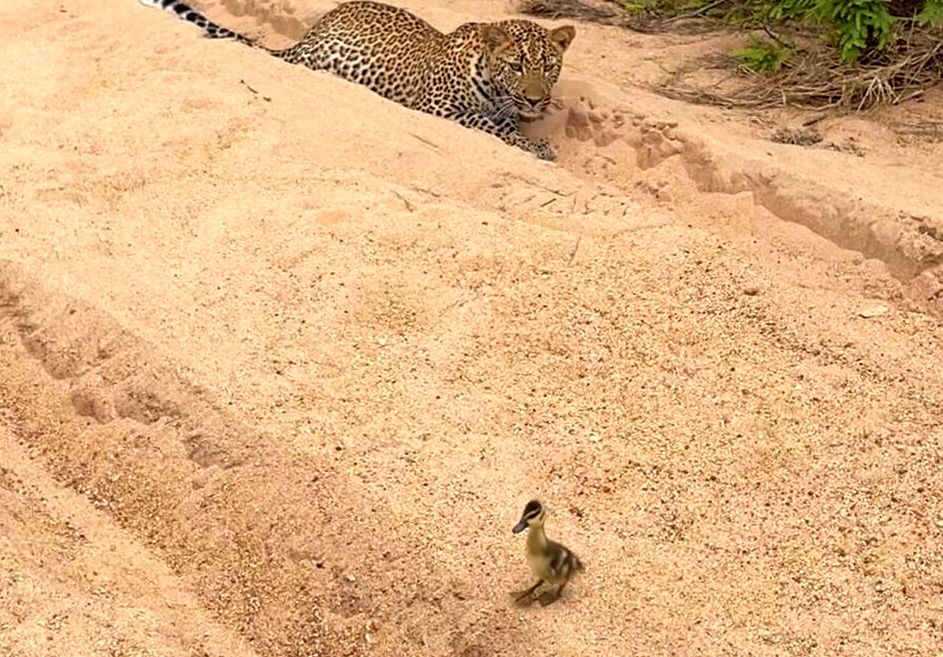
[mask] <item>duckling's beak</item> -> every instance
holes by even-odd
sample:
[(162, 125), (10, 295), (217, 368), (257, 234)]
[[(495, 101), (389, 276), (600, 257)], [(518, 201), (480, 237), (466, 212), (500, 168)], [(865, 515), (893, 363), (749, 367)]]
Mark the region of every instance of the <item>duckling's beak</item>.
[(512, 528), (512, 532), (516, 534), (522, 531), (527, 528), (527, 521), (523, 518)]

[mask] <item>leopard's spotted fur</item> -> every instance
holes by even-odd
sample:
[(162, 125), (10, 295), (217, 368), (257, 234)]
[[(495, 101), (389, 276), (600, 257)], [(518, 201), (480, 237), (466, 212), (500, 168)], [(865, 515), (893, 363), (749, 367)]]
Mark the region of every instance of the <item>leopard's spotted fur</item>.
[[(494, 23), (466, 23), (446, 35), (406, 10), (381, 3), (358, 0), (340, 4), (322, 16), (298, 44), (282, 50), (265, 50), (285, 61), (327, 71), (367, 87), (386, 98), (410, 108), (457, 121), (464, 126), (482, 130), (548, 161), (556, 157), (548, 141), (528, 139), (519, 130), (519, 120), (538, 118), (549, 106), (551, 90), (558, 78), (564, 53), (576, 33), (573, 27), (565, 26), (549, 30), (527, 20), (510, 20)], [(218, 25), (179, 0), (140, 0), (143, 4), (172, 11), (180, 17), (201, 27), (209, 38), (231, 38), (253, 46), (249, 39)]]

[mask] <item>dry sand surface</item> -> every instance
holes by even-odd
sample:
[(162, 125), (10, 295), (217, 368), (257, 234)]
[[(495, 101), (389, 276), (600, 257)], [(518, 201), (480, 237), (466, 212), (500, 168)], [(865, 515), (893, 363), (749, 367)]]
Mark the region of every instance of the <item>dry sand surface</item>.
[[(565, 107), (537, 127), (558, 145), (559, 162), (546, 164), (482, 134), (387, 103), (363, 88), (283, 63), (237, 43), (201, 39), (196, 28), (132, 1), (5, 2), (0, 10), (0, 458), (0, 656), (582, 656), (785, 655), (938, 656), (943, 645), (943, 339), (942, 141), (927, 128), (940, 125), (940, 93), (907, 106), (819, 123), (825, 140), (811, 147), (773, 143), (769, 135), (803, 120), (788, 113), (734, 113), (689, 106), (645, 92), (644, 85), (712, 45), (706, 37), (650, 36), (580, 24), (559, 88)], [(529, 583), (521, 538), (509, 532), (526, 500), (537, 494), (551, 507), (548, 531), (582, 556), (588, 567), (555, 606), (516, 609), (507, 593)], [(294, 39), (329, 2), (234, 0), (199, 4), (211, 17), (280, 45)], [(486, 0), (407, 4), (441, 29), (509, 14), (511, 6)]]

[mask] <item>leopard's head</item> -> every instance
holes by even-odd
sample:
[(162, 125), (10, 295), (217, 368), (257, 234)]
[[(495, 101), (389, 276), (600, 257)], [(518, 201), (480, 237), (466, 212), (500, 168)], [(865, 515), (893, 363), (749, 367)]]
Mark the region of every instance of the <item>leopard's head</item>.
[(530, 21), (512, 20), (483, 25), (482, 32), (485, 49), (485, 59), (492, 83), (500, 96), (510, 99), (516, 107), (520, 118), (531, 119), (541, 116), (550, 103), (552, 88), (557, 81), (562, 67), (563, 55), (575, 36), (575, 29), (571, 26), (562, 26), (552, 30), (548, 30)]

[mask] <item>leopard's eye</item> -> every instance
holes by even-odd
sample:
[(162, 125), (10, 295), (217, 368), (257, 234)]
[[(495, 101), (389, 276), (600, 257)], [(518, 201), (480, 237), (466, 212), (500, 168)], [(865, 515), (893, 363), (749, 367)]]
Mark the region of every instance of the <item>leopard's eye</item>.
[(520, 60), (516, 60), (508, 63), (510, 69), (517, 74), (521, 74), (523, 71), (523, 64)]

